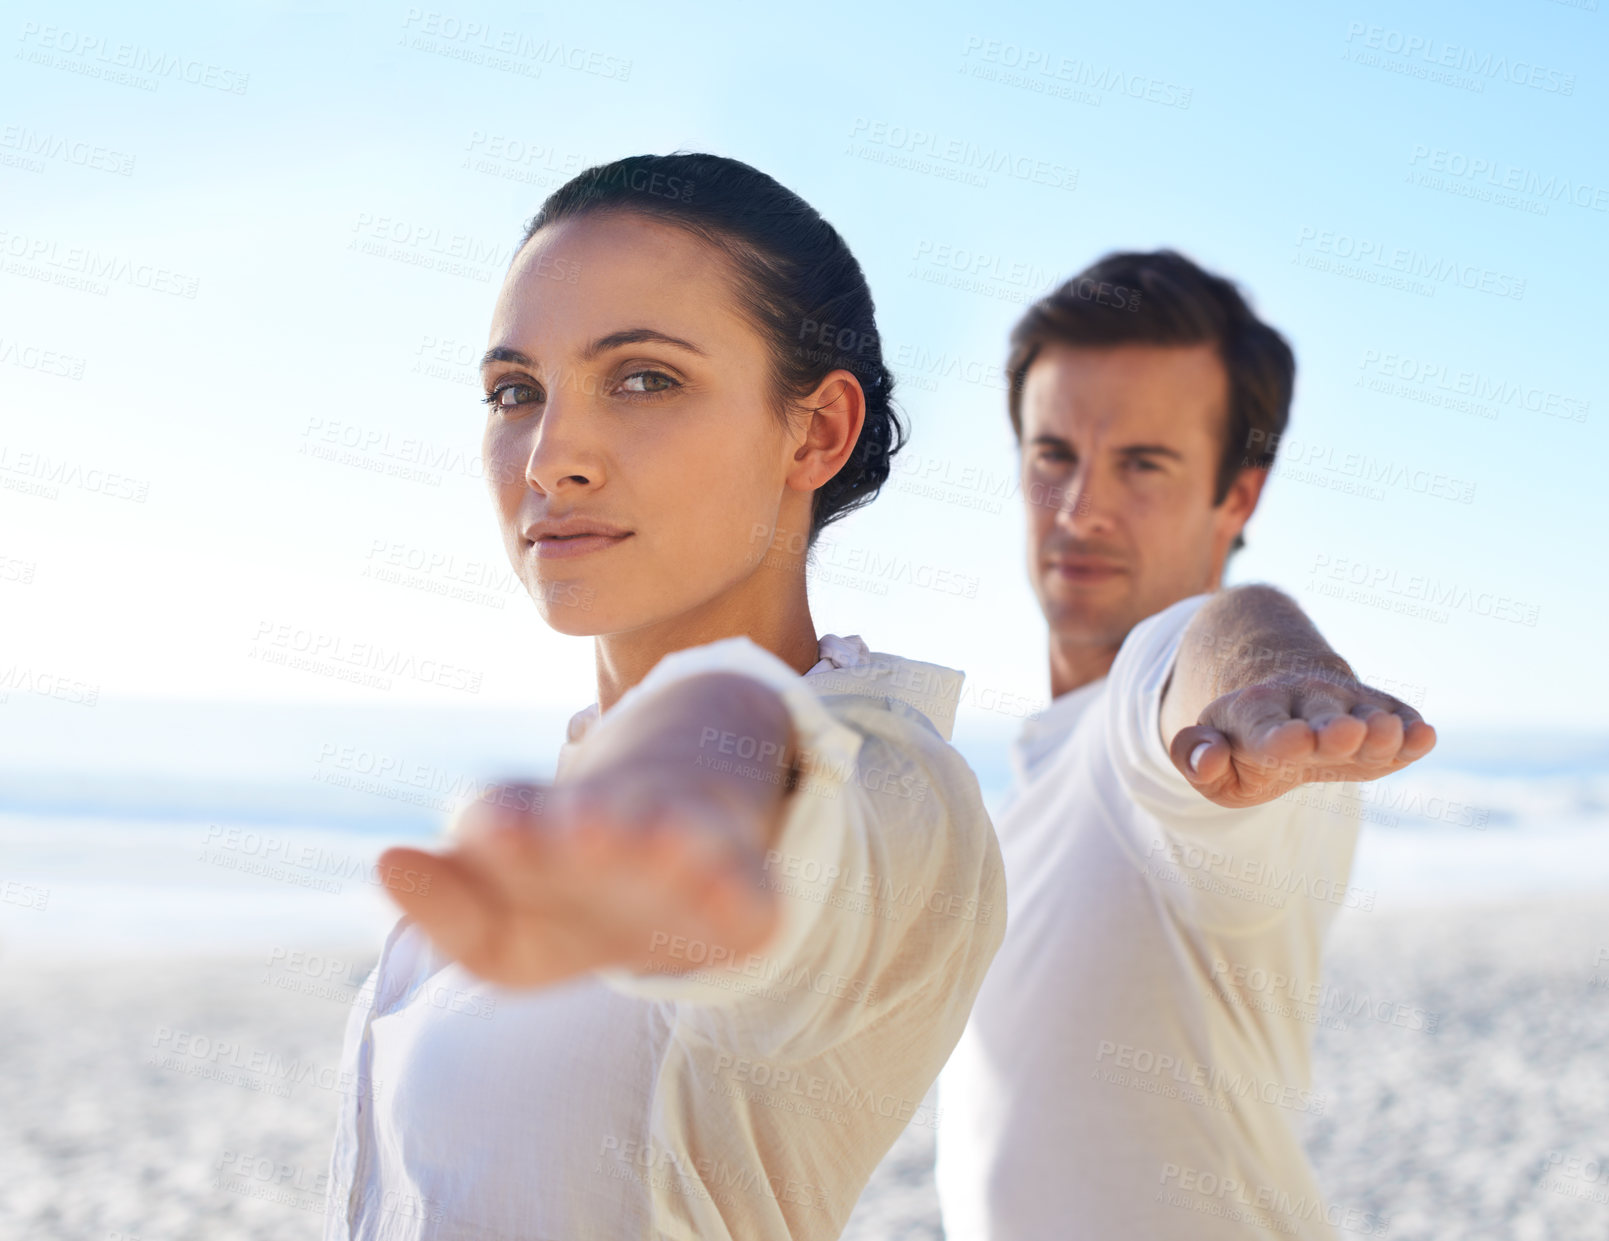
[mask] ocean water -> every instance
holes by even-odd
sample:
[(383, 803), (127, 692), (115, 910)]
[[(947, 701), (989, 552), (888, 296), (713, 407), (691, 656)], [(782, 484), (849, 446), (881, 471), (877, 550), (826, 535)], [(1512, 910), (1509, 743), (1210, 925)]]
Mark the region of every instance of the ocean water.
[[(388, 844), (436, 839), (453, 806), (494, 777), (548, 777), (569, 712), (104, 701), (92, 707), (15, 696), (0, 708), (0, 958), (261, 953), (266, 964), (336, 947), (358, 954), (376, 945), (396, 916), (374, 873), (375, 858)], [(1352, 882), (1383, 907), (1494, 900), (1551, 893), (1609, 891), (1609, 735), (1454, 732), (1425, 763), (1372, 786), (1353, 807), (1362, 828)], [(991, 810), (999, 805), (1009, 778), (1005, 757), (1015, 721), (962, 717), (955, 743), (973, 766)]]

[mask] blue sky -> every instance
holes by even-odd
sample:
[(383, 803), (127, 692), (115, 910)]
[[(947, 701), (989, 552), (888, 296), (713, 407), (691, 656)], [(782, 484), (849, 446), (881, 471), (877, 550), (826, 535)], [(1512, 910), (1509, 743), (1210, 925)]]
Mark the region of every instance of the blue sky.
[[(826, 2), (773, 15), (752, 6), (577, 5), (270, 5), (0, 5), (0, 261), (0, 666), (12, 691), (74, 696), (580, 706), (593, 698), (590, 641), (552, 635), (510, 582), (475, 461), (481, 412), (472, 376), (507, 253), (542, 197), (579, 168), (634, 152), (703, 149), (747, 159), (798, 191), (841, 229), (867, 271), (913, 438), (886, 494), (834, 530), (812, 598), (818, 628), (970, 673), (965, 716), (1010, 721), (1047, 694), (1042, 624), (1026, 582), (1014, 453), (997, 369), (1021, 303), (1110, 249), (1173, 246), (1238, 280), (1299, 354), (1298, 389), (1286, 450), (1230, 579), (1274, 581), (1295, 593), (1351, 662), (1446, 725), (1604, 727), (1606, 364), (1603, 292), (1609, 256), (1609, 12), (1546, 0), (1474, 5), (932, 5), (906, 14)], [(289, 660), (308, 637), (341, 652), (369, 644), (432, 670), (366, 686)]]

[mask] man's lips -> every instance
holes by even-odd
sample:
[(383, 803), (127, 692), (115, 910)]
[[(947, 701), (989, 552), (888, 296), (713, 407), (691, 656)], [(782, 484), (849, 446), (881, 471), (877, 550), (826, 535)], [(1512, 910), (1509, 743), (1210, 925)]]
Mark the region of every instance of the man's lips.
[(1050, 572), (1070, 580), (1087, 582), (1105, 580), (1124, 573), (1125, 569), (1120, 565), (1110, 561), (1075, 558), (1064, 558), (1047, 561), (1045, 566)]

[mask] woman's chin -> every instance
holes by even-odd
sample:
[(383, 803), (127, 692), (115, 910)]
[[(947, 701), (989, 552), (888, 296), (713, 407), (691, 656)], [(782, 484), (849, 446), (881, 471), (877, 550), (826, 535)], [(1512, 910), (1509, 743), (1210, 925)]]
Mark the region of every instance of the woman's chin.
[(556, 632), (569, 636), (592, 636), (612, 632), (617, 628), (605, 611), (594, 606), (586, 607), (560, 602), (551, 602), (538, 598), (537, 604), (538, 609), (548, 627)]

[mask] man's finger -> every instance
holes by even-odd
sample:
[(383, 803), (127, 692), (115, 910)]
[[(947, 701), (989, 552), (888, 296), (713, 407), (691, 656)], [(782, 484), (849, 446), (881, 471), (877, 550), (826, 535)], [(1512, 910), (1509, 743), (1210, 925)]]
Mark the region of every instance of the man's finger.
[(1438, 734), (1432, 725), (1420, 718), (1416, 718), (1409, 722), (1405, 731), (1404, 742), (1399, 754), (1399, 761), (1406, 763), (1416, 761), (1431, 751), (1437, 743)]
[(1173, 739), (1169, 746), (1170, 757), (1176, 766), (1192, 784), (1200, 787), (1213, 788), (1231, 773), (1231, 747), (1228, 739), (1215, 728), (1199, 724), (1182, 729)]
[(1294, 703), (1290, 693), (1281, 686), (1258, 686), (1224, 696), (1208, 704), (1198, 723), (1216, 730), (1230, 745), (1236, 756), (1265, 754), (1272, 743), (1279, 757), (1291, 757), (1278, 748), (1282, 742), (1280, 730), (1292, 721)]
[(1365, 736), (1357, 751), (1358, 762), (1368, 765), (1389, 763), (1397, 759), (1405, 737), (1405, 725), (1400, 716), (1384, 708), (1365, 703), (1354, 706), (1352, 716), (1364, 723)]
[(1313, 688), (1302, 694), (1297, 713), (1312, 731), (1311, 763), (1322, 766), (1337, 766), (1354, 761), (1368, 733), (1367, 724), (1350, 713), (1351, 701), (1342, 697), (1329, 687)]

